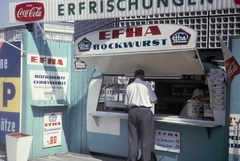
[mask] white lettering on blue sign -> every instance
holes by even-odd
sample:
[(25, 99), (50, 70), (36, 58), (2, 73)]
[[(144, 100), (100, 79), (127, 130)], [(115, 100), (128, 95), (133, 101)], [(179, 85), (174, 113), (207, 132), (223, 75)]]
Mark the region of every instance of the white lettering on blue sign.
[(0, 69), (7, 69), (8, 67), (8, 59), (0, 59)]
[(0, 129), (1, 131), (10, 132), (15, 132), (16, 123), (14, 122), (9, 121), (5, 118), (1, 118)]
[(187, 34), (183, 32), (180, 32), (178, 33), (174, 35), (173, 35), (172, 39), (173, 43), (187, 43), (188, 42), (188, 38), (189, 38)]

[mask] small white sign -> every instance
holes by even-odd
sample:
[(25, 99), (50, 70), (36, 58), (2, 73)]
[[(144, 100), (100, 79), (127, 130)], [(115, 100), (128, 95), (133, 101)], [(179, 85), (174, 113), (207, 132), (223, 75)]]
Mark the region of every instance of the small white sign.
[(75, 70), (79, 71), (83, 71), (87, 70), (87, 65), (84, 61), (83, 63), (80, 59), (75, 59), (73, 65), (74, 63), (74, 66)]
[(58, 146), (61, 145), (62, 129), (62, 113), (58, 112), (59, 113), (45, 113), (44, 116), (44, 120), (43, 137), (43, 147), (46, 148), (54, 146)]
[(155, 133), (155, 147), (154, 145), (155, 150), (159, 150), (171, 152), (180, 153), (180, 133), (178, 132), (168, 131), (160, 130), (156, 130)]
[(238, 157), (239, 153), (240, 141), (239, 142), (240, 128), (240, 115), (238, 114), (230, 114), (230, 118), (229, 121), (230, 119), (229, 130), (229, 154), (233, 154), (233, 155)]
[(68, 81), (68, 77), (69, 73), (65, 72), (56, 72), (40, 70), (30, 70), (30, 79), (32, 92), (32, 96), (33, 100), (66, 100), (66, 94)]

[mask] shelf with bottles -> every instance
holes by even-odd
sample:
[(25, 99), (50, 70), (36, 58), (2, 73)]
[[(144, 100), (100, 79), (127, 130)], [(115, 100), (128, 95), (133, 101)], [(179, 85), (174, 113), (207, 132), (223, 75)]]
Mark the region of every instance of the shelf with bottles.
[(185, 96), (191, 96), (196, 88), (199, 86), (197, 85), (173, 85), (172, 88), (172, 95)]

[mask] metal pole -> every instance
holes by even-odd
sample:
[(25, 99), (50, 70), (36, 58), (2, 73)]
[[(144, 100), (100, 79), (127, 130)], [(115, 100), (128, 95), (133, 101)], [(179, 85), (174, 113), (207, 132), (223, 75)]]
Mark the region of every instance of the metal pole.
[(2, 41), (17, 49), (23, 52), (23, 54), (24, 56), (26, 52), (22, 49), (17, 47), (17, 46), (14, 45), (5, 40), (1, 38), (0, 37), (0, 41)]

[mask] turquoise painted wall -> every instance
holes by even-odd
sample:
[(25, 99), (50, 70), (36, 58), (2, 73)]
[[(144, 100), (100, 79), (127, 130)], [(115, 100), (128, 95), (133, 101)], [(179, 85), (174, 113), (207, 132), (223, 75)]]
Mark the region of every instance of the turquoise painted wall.
[(228, 136), (226, 136), (225, 127), (220, 127), (212, 129), (210, 136), (211, 137), (209, 140), (206, 128), (202, 127), (197, 127), (181, 125), (176, 125), (164, 123), (156, 123), (155, 121), (155, 128), (157, 129), (171, 131), (180, 132), (181, 143), (180, 146), (180, 153), (176, 153), (159, 151), (155, 151), (155, 155), (156, 154), (159, 161), (214, 161), (227, 161), (227, 152), (225, 140), (228, 140)]
[[(160, 130), (179, 132), (181, 141), (180, 148), (180, 153), (167, 152), (158, 150), (153, 150), (157, 157), (157, 161), (227, 161), (228, 155), (228, 132), (225, 126), (223, 127), (212, 128), (209, 139), (208, 136), (207, 129), (204, 127), (198, 127), (182, 125), (176, 125), (167, 123), (155, 122), (155, 129)], [(126, 157), (127, 155), (128, 142), (127, 141), (127, 120), (121, 120), (121, 130), (120, 135), (113, 135), (103, 134), (91, 132), (88, 133), (88, 138), (92, 140), (89, 143), (92, 151), (95, 152), (107, 154), (114, 155), (122, 157)]]
[[(71, 152), (87, 153), (88, 151), (86, 135), (86, 95), (89, 83), (89, 81), (93, 75), (94, 70), (88, 66), (87, 70), (83, 70), (77, 71), (74, 67), (74, 49), (73, 44), (70, 43), (56, 42), (48, 40), (34, 39), (34, 35), (24, 30), (23, 37), (23, 48), (26, 52), (26, 54), (23, 58), (23, 67), (22, 90), (22, 131), (33, 136), (33, 140), (29, 158), (50, 155), (58, 153)], [(39, 99), (36, 92), (33, 92), (33, 83), (31, 79), (32, 75), (29, 71), (34, 71), (35, 73), (45, 71), (56, 72), (60, 75), (63, 73), (68, 73), (67, 85), (65, 94), (65, 99), (49, 100)], [(43, 135), (44, 121), (43, 119), (44, 113), (54, 113), (57, 112), (62, 112), (62, 144), (59, 146), (43, 148)], [(67, 64), (64, 68), (57, 65), (49, 66), (29, 63), (28, 55), (37, 55), (45, 57), (65, 58), (67, 60)]]

